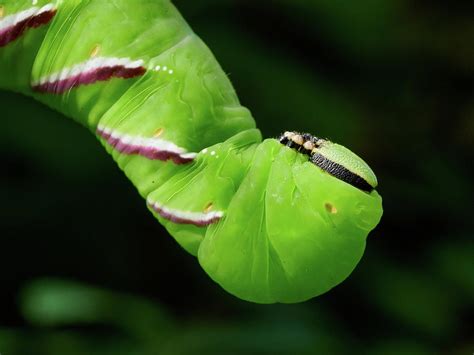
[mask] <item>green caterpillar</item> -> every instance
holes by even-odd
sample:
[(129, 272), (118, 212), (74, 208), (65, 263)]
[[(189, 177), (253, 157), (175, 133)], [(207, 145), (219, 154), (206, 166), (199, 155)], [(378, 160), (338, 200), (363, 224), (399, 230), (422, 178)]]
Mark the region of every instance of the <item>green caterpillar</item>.
[(378, 223), (382, 214), (381, 198), (375, 189), (377, 181), (372, 171), (360, 158), (342, 146), (310, 136), (288, 131), (278, 139), (262, 139), (250, 112), (241, 105), (230, 82), (205, 44), (197, 37), (168, 0), (84, 0), (0, 0), (0, 88), (29, 95), (89, 128), (98, 138), (145, 199), (150, 210), (182, 247), (197, 257), (204, 270), (227, 291), (243, 299), (260, 303), (299, 302), (324, 293), (345, 279), (353, 270), (363, 254), (367, 235)]

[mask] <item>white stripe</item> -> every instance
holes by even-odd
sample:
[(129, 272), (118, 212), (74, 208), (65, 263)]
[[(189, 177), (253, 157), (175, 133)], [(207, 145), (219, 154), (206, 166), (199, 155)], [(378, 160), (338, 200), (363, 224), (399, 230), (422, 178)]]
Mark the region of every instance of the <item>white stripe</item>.
[(165, 151), (179, 155), (182, 159), (194, 159), (197, 155), (197, 153), (190, 153), (185, 149), (169, 141), (154, 137), (150, 138), (149, 137), (135, 136), (115, 132), (108, 128), (101, 125), (99, 125), (97, 129), (102, 132), (111, 136), (111, 138), (119, 140), (124, 144), (128, 145), (139, 146), (145, 148), (153, 148), (159, 151)]
[(99, 124), (98, 130), (108, 135), (112, 133), (112, 130), (111, 129), (107, 127), (102, 127), (102, 129), (100, 125)]
[(119, 66), (129, 69), (134, 69), (143, 66), (144, 62), (143, 60), (137, 60), (133, 61), (129, 58), (101, 57), (96, 57), (77, 64), (71, 67), (65, 68), (60, 71), (44, 76), (37, 81), (32, 83), (33, 86), (42, 85), (48, 82), (52, 83), (58, 81), (65, 80), (77, 76), (82, 73), (91, 72), (101, 68)]
[(180, 154), (180, 157), (184, 159), (194, 159), (197, 155), (197, 153), (187, 153), (185, 154)]
[(153, 207), (153, 208), (161, 210), (163, 213), (168, 214), (180, 219), (192, 221), (198, 223), (209, 222), (216, 218), (222, 218), (225, 212), (221, 211), (212, 211), (205, 213), (185, 211), (178, 210), (169, 208), (157, 202), (153, 202), (151, 199), (147, 199), (147, 203)]
[(33, 16), (42, 14), (42, 13), (51, 11), (55, 8), (54, 5), (50, 3), (40, 8), (36, 7), (32, 7), (26, 10), (7, 16), (0, 20), (0, 31), (1, 31), (7, 28), (12, 27), (21, 22)]

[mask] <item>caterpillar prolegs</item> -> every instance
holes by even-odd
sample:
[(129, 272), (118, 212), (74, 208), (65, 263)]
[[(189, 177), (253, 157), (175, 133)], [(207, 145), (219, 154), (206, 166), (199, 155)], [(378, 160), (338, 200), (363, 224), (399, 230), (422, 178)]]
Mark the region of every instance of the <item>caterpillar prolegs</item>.
[[(366, 236), (378, 223), (382, 214), (381, 199), (376, 190), (376, 179), (369, 167), (357, 156), (342, 146), (326, 143), (318, 151), (308, 155), (297, 146), (292, 149), (275, 139), (263, 140), (249, 111), (241, 105), (229, 80), (205, 44), (197, 37), (168, 0), (131, 1), (75, 0), (0, 0), (0, 88), (20, 92), (44, 103), (89, 128), (98, 138), (145, 199), (149, 209), (184, 249), (196, 256), (206, 272), (227, 291), (243, 299), (260, 303), (299, 302), (324, 293), (345, 279), (353, 270), (363, 254)], [(367, 182), (364, 189), (349, 180), (349, 173)]]

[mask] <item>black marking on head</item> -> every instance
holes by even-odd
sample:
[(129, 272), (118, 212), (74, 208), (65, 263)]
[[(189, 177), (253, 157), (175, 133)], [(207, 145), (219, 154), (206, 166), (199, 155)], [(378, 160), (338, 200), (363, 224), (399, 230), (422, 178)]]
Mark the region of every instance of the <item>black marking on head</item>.
[(284, 136), (285, 135), (280, 135), (279, 139), (278, 137), (280, 143), (284, 145), (286, 145), (287, 144), (289, 140), (288, 137)]
[[(284, 145), (310, 157), (309, 160), (314, 164), (335, 177), (359, 189), (370, 193), (374, 188), (364, 179), (358, 175), (352, 172), (343, 166), (328, 159), (319, 153), (309, 150), (304, 147), (304, 143), (310, 142), (317, 148), (324, 144), (327, 140), (319, 138), (308, 133), (300, 133), (292, 131), (294, 132), (286, 132), (278, 137), (279, 142)], [(300, 145), (292, 140), (288, 133), (296, 135), (300, 135), (303, 139), (303, 144)]]
[(304, 142), (305, 143), (309, 141), (313, 143), (315, 147), (319, 147), (318, 141), (321, 141), (321, 139), (312, 135), (308, 133), (302, 133), (294, 132), (294, 131), (290, 133), (292, 133), (296, 135), (300, 135), (303, 139), (303, 144), (299, 144), (295, 142), (290, 138), (285, 135), (285, 133), (281, 134), (278, 138), (279, 142), (284, 145), (288, 147), (296, 150), (301, 153), (306, 155), (311, 156), (311, 150), (307, 150), (304, 146)]
[(337, 178), (359, 189), (370, 193), (374, 188), (364, 179), (358, 175), (350, 171), (341, 165), (330, 160), (326, 158), (322, 155), (317, 153), (310, 156), (310, 161), (325, 171)]
[(290, 148), (297, 149), (299, 148), (299, 145), (293, 141), (292, 140), (288, 140), (288, 143), (287, 141), (286, 146)]

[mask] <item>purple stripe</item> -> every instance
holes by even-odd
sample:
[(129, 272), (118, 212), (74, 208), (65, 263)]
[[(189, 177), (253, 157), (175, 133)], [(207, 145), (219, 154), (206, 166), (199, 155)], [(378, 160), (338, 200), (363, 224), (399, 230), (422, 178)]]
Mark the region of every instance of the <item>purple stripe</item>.
[(175, 215), (160, 208), (155, 206), (155, 205), (148, 203), (149, 208), (150, 207), (157, 213), (162, 217), (174, 223), (181, 224), (191, 224), (200, 227), (204, 227), (218, 222), (218, 221), (222, 218), (217, 216), (212, 218), (208, 220), (192, 220), (180, 217)]
[(99, 81), (106, 81), (114, 77), (126, 79), (143, 75), (146, 71), (145, 67), (127, 68), (121, 64), (116, 66), (107, 66), (88, 71), (66, 79), (49, 82), (42, 84), (33, 85), (32, 88), (34, 91), (46, 93), (60, 94), (64, 93), (73, 88), (83, 85), (92, 84)]
[(96, 133), (101, 137), (106, 140), (109, 145), (119, 152), (124, 154), (131, 155), (140, 155), (152, 160), (159, 160), (164, 161), (171, 160), (177, 164), (184, 164), (192, 162), (195, 159), (191, 158), (183, 158), (177, 153), (159, 149), (155, 147), (150, 147), (142, 146), (134, 144), (127, 144), (121, 141), (120, 138), (112, 137), (112, 135), (101, 130), (97, 129)]
[(30, 28), (36, 28), (43, 25), (48, 24), (55, 15), (57, 10), (50, 10), (52, 11), (47, 11), (40, 14), (31, 16), (1, 31), (0, 32), (0, 47), (3, 47), (12, 42), (18, 38), (22, 35)]

